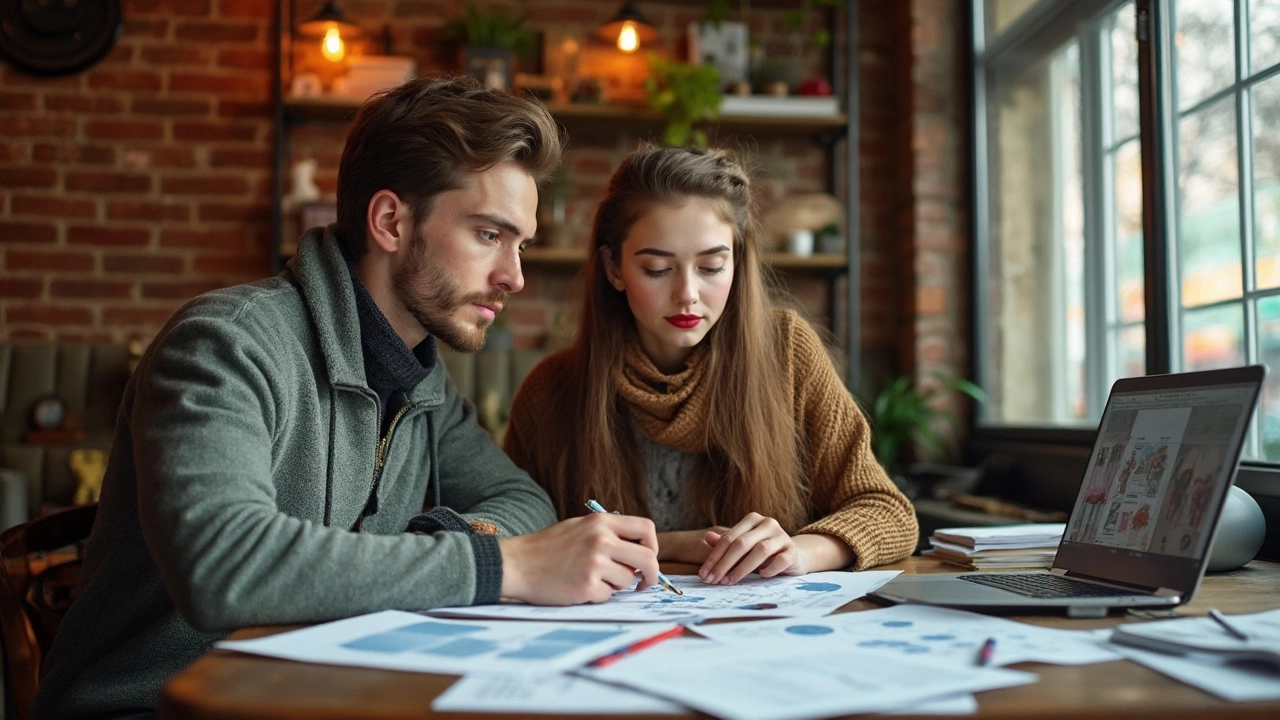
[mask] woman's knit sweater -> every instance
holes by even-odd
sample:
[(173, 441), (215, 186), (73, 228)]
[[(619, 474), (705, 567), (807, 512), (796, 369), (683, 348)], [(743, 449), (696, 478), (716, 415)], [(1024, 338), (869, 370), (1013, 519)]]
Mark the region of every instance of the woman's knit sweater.
[[(840, 381), (817, 333), (793, 311), (778, 311), (777, 316), (786, 387), (791, 394), (794, 419), (806, 439), (806, 471), (814, 517), (798, 533), (822, 533), (837, 538), (849, 546), (855, 555), (853, 569), (862, 569), (899, 560), (909, 555), (916, 547), (918, 530), (913, 508), (875, 460), (870, 449), (870, 428), (862, 412)], [(539, 477), (535, 469), (548, 463), (539, 462), (538, 453), (564, 451), (534, 442), (536, 424), (551, 421), (552, 400), (560, 394), (565, 385), (579, 380), (568, 372), (566, 351), (548, 357), (528, 375), (514, 401), (504, 448), (512, 459), (555, 497), (560, 479)], [(672, 436), (698, 432), (700, 428), (689, 420), (689, 413), (677, 414), (661, 433), (654, 433), (652, 408), (639, 406), (633, 392), (626, 400), (648, 436), (667, 445), (685, 444)], [(693, 368), (688, 368), (672, 377), (676, 389)], [(689, 361), (696, 364), (706, 355), (696, 352)], [(574, 439), (565, 437), (563, 443), (569, 445)]]

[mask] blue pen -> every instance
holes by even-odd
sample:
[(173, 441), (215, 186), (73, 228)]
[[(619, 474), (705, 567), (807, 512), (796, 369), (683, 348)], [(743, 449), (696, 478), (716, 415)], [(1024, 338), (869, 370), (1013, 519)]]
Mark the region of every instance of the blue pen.
[[(658, 576), (659, 584), (665, 589), (682, 596), (685, 594), (675, 586), (670, 581), (663, 573), (659, 572)], [(592, 512), (599, 513), (609, 513), (598, 502), (593, 499), (589, 499), (585, 504)]]

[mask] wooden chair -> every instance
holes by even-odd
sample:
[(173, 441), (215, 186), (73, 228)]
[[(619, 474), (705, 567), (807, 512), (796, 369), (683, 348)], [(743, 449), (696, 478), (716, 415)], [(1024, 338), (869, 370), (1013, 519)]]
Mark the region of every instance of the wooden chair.
[(93, 504), (60, 510), (0, 532), (0, 637), (3, 641), (5, 670), (5, 716), (25, 720), (36, 692), (41, 664), (52, 643), (62, 618), (72, 601), (80, 570), (82, 541), (89, 537), (98, 506)]

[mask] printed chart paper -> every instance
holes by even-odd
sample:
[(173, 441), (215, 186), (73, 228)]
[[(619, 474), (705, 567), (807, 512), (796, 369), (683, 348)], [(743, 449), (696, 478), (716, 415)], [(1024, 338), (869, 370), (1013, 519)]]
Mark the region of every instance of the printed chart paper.
[(1114, 649), (1125, 657), (1150, 669), (1231, 702), (1244, 702), (1280, 699), (1280, 674), (1268, 665), (1260, 663), (1234, 663), (1223, 657), (1202, 653), (1189, 653), (1185, 655), (1172, 655), (1117, 645)]
[(383, 611), (256, 639), (216, 643), (219, 648), (304, 662), (450, 674), (465, 674), (475, 672), (510, 673), (547, 673), (581, 665), (605, 654), (673, 628), (674, 624), (622, 625), (460, 621), (425, 617), (421, 614), (399, 611)]
[(548, 675), (477, 675), (461, 678), (433, 701), (431, 709), (441, 712), (531, 713), (563, 715), (570, 714), (681, 714), (686, 710), (679, 705), (663, 699), (625, 688), (601, 683), (567, 674)]
[(968, 666), (973, 664), (979, 649), (987, 638), (995, 638), (996, 643), (991, 665), (1000, 666), (1023, 662), (1041, 662), (1059, 664), (1084, 664), (1117, 660), (1121, 658), (1089, 631), (1073, 631), (1039, 627), (1010, 620), (957, 610), (926, 606), (900, 605), (882, 609), (832, 615), (818, 620), (763, 620), (758, 622), (704, 625), (694, 628), (698, 634), (721, 642), (749, 642), (763, 644), (797, 638), (829, 639), (863, 650), (952, 665)]
[(735, 586), (706, 585), (695, 575), (673, 575), (669, 579), (686, 594), (678, 596), (656, 586), (640, 591), (626, 590), (614, 594), (611, 599), (601, 604), (560, 607), (535, 606), (516, 603), (436, 609), (430, 615), (454, 617), (478, 617), (532, 620), (633, 622), (640, 621), (658, 621), (679, 622), (712, 618), (737, 617), (820, 617), (884, 585), (901, 571), (869, 571), (857, 572), (829, 571), (794, 577), (761, 578), (753, 573)]
[(649, 692), (726, 720), (806, 720), (855, 713), (892, 711), (920, 706), (923, 702), (961, 694), (1033, 683), (1038, 679), (1034, 674), (994, 668), (964, 667), (925, 664), (909, 658), (870, 652), (833, 641), (800, 637), (763, 644), (740, 642), (729, 644), (706, 641), (704, 648), (693, 648), (688, 644), (664, 643), (601, 668), (580, 668), (576, 674)]

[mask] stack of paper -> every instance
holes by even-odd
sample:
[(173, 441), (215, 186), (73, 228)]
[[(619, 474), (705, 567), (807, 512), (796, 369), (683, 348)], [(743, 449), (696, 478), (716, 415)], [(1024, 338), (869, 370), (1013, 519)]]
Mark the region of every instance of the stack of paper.
[(939, 560), (974, 570), (1003, 569), (1034, 569), (1051, 567), (1065, 527), (1065, 523), (1035, 523), (1027, 524), (981, 527), (971, 527), (939, 529), (929, 538), (932, 548), (922, 553)]

